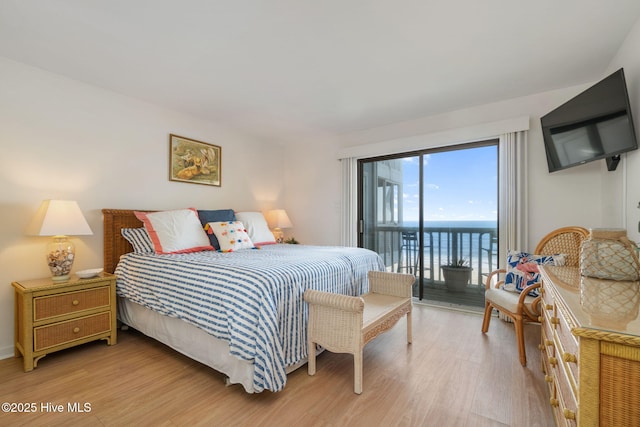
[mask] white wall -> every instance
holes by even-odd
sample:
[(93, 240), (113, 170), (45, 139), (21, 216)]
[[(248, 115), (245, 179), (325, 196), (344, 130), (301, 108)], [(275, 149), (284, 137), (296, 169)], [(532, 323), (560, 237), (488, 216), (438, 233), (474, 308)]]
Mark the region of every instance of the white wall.
[(328, 137), (319, 139), (308, 140), (299, 145), (288, 147), (285, 156), (286, 171), (285, 176), (285, 206), (295, 229), (285, 231), (285, 236), (293, 236), (303, 244), (332, 245), (340, 245), (341, 201), (341, 166), (337, 157), (338, 145), (334, 139)]
[[(640, 54), (640, 20), (638, 20), (610, 65), (609, 69), (605, 75), (615, 71), (620, 68), (624, 68), (632, 111), (634, 115), (634, 120), (636, 135), (640, 138)], [(627, 153), (625, 173), (621, 178), (622, 184), (626, 190), (622, 200), (624, 204), (623, 216), (625, 217), (625, 225), (629, 238), (636, 242), (640, 241), (639, 223), (640, 219), (640, 177), (640, 150)]]
[[(24, 236), (24, 229), (43, 199), (70, 199), (78, 201), (95, 235), (74, 238), (77, 248), (76, 270), (102, 266), (102, 208), (166, 209), (190, 206), (207, 209), (232, 208), (239, 210), (260, 210), (282, 205), (284, 184), (282, 168), (274, 167), (281, 160), (282, 148), (246, 138), (215, 124), (184, 115), (4, 59), (0, 58), (0, 232), (0, 356), (13, 355), (13, 298), (11, 281), (49, 276), (43, 255), (48, 238)], [(171, 133), (222, 146), (222, 188), (168, 181), (169, 133)]]

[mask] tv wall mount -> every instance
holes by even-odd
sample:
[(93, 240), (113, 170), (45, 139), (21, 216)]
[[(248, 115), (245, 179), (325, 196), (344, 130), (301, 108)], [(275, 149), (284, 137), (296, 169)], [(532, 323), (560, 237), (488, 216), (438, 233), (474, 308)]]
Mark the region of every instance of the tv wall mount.
[(619, 154), (614, 156), (606, 158), (606, 162), (608, 171), (615, 171), (619, 162), (620, 162), (620, 156)]

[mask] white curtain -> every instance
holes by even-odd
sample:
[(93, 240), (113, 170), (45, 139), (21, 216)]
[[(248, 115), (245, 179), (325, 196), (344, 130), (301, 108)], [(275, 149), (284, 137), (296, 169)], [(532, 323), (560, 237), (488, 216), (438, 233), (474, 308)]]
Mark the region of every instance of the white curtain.
[(341, 223), (341, 245), (346, 246), (357, 246), (357, 190), (357, 159), (353, 158), (341, 158), (342, 168), (342, 211), (343, 213)]
[(528, 250), (528, 239), (527, 226), (528, 222), (527, 195), (527, 173), (526, 150), (527, 131), (519, 131), (500, 135), (499, 144), (499, 252), (501, 256), (499, 262), (499, 267), (504, 267), (507, 251), (512, 250)]

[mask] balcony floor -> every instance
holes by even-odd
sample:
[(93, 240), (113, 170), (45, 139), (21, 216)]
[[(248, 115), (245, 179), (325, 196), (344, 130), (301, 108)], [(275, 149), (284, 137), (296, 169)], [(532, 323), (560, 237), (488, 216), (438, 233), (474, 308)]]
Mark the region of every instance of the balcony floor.
[[(427, 303), (432, 302), (439, 305), (443, 304), (448, 305), (464, 306), (483, 309), (485, 304), (484, 297), (484, 286), (468, 285), (464, 292), (452, 292), (448, 290), (444, 284), (437, 284), (425, 282), (424, 289), (423, 302)], [(418, 298), (418, 286), (414, 285), (413, 293), (414, 297)]]

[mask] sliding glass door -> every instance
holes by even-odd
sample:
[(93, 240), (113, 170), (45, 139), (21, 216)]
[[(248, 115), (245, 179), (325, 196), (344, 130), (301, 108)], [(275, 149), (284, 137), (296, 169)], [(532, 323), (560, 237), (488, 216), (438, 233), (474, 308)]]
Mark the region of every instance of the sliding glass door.
[[(422, 245), (418, 231), (420, 222), (420, 195), (421, 191), (420, 170), (420, 155), (416, 156), (387, 158), (370, 161), (362, 161), (359, 165), (360, 184), (359, 199), (359, 215), (360, 221), (359, 246), (371, 249), (379, 253), (390, 271), (404, 271), (414, 274), (418, 274), (420, 260), (416, 249)], [(412, 194), (412, 200), (404, 199), (407, 194)], [(411, 232), (411, 242), (407, 239)]]
[[(384, 261), (388, 271), (404, 272), (416, 275), (417, 279), (413, 290), (416, 297), (464, 305), (483, 305), (483, 282), (487, 274), (497, 266), (497, 246), (498, 176), (497, 141), (493, 140), (453, 148), (423, 151), (359, 161), (359, 245), (377, 251)], [(454, 287), (444, 276), (442, 266), (453, 265), (466, 267), (468, 279), (463, 285)]]

